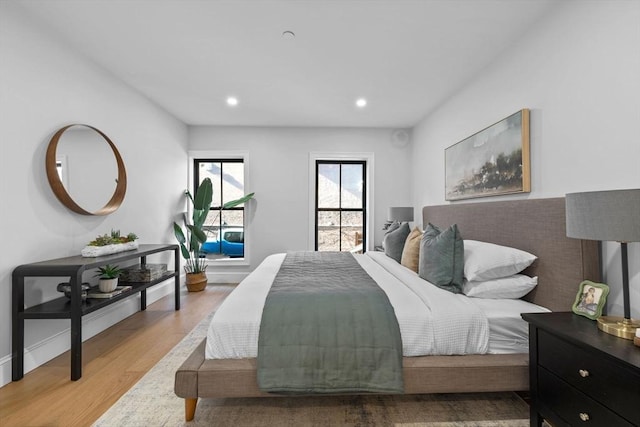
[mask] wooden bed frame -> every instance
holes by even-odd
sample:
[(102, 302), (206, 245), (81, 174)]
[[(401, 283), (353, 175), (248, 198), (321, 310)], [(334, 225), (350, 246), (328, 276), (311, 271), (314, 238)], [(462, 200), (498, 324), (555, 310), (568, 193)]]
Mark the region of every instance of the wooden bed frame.
[[(464, 239), (479, 240), (518, 248), (537, 255), (538, 259), (524, 273), (538, 277), (538, 286), (523, 299), (556, 311), (569, 311), (582, 280), (600, 281), (599, 250), (596, 242), (566, 238), (564, 198), (553, 198), (496, 202), (455, 204), (423, 207), (423, 225), (429, 222), (441, 227), (457, 224)], [(529, 389), (528, 353), (517, 354), (404, 357), (403, 362), (405, 394), (513, 391), (523, 391)], [(256, 380), (256, 359), (205, 360), (204, 355), (205, 341), (203, 341), (176, 372), (174, 392), (185, 400), (185, 417), (188, 422), (194, 418), (198, 398), (275, 397), (259, 390)]]

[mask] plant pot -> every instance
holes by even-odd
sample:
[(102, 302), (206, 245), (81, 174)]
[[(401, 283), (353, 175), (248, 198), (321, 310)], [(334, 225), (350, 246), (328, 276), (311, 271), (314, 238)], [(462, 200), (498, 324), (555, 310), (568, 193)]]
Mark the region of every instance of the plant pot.
[(117, 287), (118, 282), (118, 278), (114, 278), (110, 279), (100, 279), (99, 282), (99, 288), (100, 292), (110, 292), (114, 291)]
[(107, 245), (103, 246), (85, 246), (81, 251), (82, 257), (95, 257), (127, 251), (134, 250), (138, 249), (139, 244), (136, 240), (131, 242), (123, 243)]
[(207, 282), (206, 272), (199, 272), (197, 273), (186, 273), (186, 286), (189, 292), (193, 292), (202, 291), (206, 288)]

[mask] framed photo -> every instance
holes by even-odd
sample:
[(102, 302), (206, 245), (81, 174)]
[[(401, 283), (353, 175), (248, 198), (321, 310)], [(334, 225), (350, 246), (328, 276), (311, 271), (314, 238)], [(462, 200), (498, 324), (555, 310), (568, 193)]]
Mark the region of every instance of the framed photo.
[(445, 200), (455, 200), (509, 194), (530, 192), (529, 109), (523, 109), (508, 117), (445, 149)]
[(571, 310), (576, 314), (584, 316), (590, 319), (594, 320), (601, 316), (609, 290), (608, 285), (585, 280), (580, 285), (579, 290)]

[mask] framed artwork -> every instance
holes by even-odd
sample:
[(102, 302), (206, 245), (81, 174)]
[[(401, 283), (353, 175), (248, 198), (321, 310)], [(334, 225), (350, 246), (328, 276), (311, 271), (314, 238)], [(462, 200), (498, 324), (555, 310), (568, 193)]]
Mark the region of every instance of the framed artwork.
[(609, 290), (608, 285), (585, 280), (581, 283), (574, 303), (571, 309), (574, 313), (588, 318), (594, 320), (601, 316)]
[(523, 109), (445, 149), (445, 200), (455, 200), (509, 194), (530, 192), (529, 109)]

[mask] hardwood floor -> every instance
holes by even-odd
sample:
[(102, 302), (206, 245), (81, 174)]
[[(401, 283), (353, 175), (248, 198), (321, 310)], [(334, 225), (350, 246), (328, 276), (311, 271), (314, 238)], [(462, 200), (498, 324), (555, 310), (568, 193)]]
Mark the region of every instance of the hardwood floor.
[(181, 293), (181, 311), (174, 311), (174, 298), (171, 294), (148, 306), (146, 311), (136, 313), (83, 343), (83, 377), (77, 381), (70, 381), (70, 356), (67, 352), (26, 374), (22, 380), (10, 383), (0, 389), (0, 423), (1, 427), (20, 426), (89, 426), (96, 420), (204, 318), (224, 300), (235, 285), (208, 285), (205, 292)]

